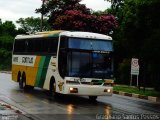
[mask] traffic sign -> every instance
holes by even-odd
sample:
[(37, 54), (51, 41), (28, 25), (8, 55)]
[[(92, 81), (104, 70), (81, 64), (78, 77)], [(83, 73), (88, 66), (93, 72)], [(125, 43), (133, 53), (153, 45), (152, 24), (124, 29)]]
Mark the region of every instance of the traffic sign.
[(131, 74), (134, 75), (139, 75), (139, 68), (138, 59), (136, 58), (132, 58), (131, 63)]
[(131, 63), (131, 74), (130, 87), (132, 84), (132, 75), (136, 75), (137, 77), (137, 87), (138, 85), (138, 80), (139, 70), (139, 66), (138, 59), (136, 58), (132, 58)]

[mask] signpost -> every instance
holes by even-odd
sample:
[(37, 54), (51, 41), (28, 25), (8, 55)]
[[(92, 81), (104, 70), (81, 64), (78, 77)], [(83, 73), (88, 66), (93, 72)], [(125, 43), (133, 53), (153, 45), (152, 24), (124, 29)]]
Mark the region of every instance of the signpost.
[(138, 80), (139, 70), (139, 66), (138, 59), (136, 58), (132, 58), (131, 63), (131, 74), (130, 87), (132, 84), (132, 75), (137, 75), (137, 88), (138, 86)]

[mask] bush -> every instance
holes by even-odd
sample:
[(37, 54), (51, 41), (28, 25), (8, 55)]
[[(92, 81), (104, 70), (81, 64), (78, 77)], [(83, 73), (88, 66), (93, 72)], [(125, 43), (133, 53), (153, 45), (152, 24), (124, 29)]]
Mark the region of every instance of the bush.
[(117, 81), (116, 82), (120, 84), (128, 84), (129, 86), (130, 80), (130, 71), (131, 63), (131, 59), (125, 59), (122, 61), (123, 62), (119, 64), (117, 71), (118, 75), (117, 73)]
[(4, 36), (0, 36), (0, 48), (4, 48), (10, 51), (12, 50), (13, 45), (14, 37), (7, 35), (9, 36), (6, 35)]
[(12, 56), (12, 52), (7, 50), (3, 48), (1, 48), (0, 51), (0, 70), (11, 70), (11, 62)]

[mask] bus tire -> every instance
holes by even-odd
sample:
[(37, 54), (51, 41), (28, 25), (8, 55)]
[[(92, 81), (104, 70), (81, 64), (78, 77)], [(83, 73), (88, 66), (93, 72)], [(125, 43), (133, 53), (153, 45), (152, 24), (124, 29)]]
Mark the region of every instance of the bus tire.
[(26, 77), (24, 72), (20, 78), (19, 83), (19, 88), (21, 89), (25, 89), (26, 85)]
[(49, 94), (51, 97), (55, 97), (56, 95), (56, 85), (55, 78), (53, 76), (50, 81)]
[(21, 74), (19, 70), (17, 77), (17, 82), (19, 82), (19, 88), (22, 89), (21, 78)]
[(89, 96), (89, 100), (94, 102), (95, 100), (96, 102), (97, 97), (98, 96)]

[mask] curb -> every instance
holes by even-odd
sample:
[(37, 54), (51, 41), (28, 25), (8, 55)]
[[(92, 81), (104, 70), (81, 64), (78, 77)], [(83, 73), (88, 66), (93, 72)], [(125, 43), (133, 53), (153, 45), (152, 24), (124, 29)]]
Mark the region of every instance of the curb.
[(148, 100), (154, 102), (160, 103), (160, 97), (146, 96), (138, 94), (130, 93), (128, 93), (120, 91), (113, 91), (114, 94), (116, 94), (124, 96), (132, 97), (142, 99)]

